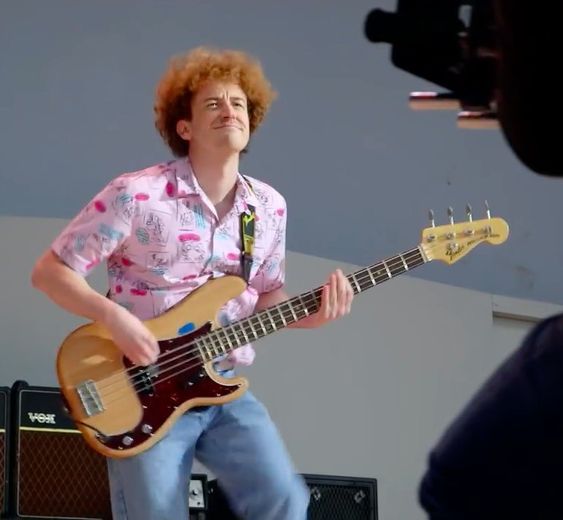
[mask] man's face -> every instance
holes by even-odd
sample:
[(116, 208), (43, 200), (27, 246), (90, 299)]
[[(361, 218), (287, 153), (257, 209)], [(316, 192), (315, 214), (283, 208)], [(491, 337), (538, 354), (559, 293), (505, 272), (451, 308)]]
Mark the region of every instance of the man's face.
[(207, 149), (211, 151), (240, 152), (247, 146), (249, 139), (249, 122), (247, 98), (244, 92), (237, 84), (214, 81), (208, 81), (197, 92), (193, 98), (191, 108), (192, 115), (191, 120), (180, 120), (177, 125), (177, 130), (181, 137), (190, 141), (190, 149)]

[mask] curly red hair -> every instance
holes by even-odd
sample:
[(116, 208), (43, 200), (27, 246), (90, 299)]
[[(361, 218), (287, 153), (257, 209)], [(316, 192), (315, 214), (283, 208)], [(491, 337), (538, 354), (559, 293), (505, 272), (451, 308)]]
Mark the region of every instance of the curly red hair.
[(263, 120), (276, 94), (266, 77), (259, 62), (244, 52), (232, 50), (216, 50), (204, 47), (199, 47), (183, 55), (174, 57), (157, 85), (154, 108), (156, 128), (174, 155), (178, 157), (187, 156), (190, 144), (178, 135), (176, 125), (180, 119), (191, 119), (191, 100), (198, 90), (207, 80), (216, 80), (238, 84), (247, 96), (250, 128), (250, 135), (256, 130)]

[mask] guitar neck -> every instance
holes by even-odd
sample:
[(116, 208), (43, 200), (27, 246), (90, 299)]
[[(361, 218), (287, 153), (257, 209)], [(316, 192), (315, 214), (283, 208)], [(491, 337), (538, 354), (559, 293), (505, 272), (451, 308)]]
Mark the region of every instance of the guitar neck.
[[(318, 311), (321, 303), (322, 286), (306, 292), (233, 323), (227, 326), (217, 329), (198, 339), (200, 349), (206, 360), (210, 361), (243, 345), (257, 340), (274, 332), (282, 329)], [(428, 262), (420, 246), (349, 274), (347, 278), (355, 294), (360, 293)]]

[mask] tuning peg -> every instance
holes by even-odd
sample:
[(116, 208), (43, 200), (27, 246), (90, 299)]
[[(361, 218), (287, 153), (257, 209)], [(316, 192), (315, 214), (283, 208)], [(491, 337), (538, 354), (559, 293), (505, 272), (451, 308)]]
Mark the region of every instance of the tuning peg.
[(428, 214), (431, 226), (431, 227), (435, 227), (434, 212), (432, 209), (430, 209)]
[(472, 222), (472, 209), (470, 204), (467, 204), (466, 207), (466, 212), (467, 218), (469, 222)]
[(489, 205), (487, 200), (485, 200), (485, 205), (487, 218), (490, 219), (491, 219), (491, 215)]
[[(434, 212), (431, 208), (428, 213), (428, 215), (430, 222), (431, 228), (435, 228), (436, 226), (435, 225)], [(433, 232), (426, 237), (427, 242), (432, 242), (436, 240), (437, 237)]]
[(449, 220), (451, 225), (455, 224), (454, 223), (453, 210), (454, 209), (450, 206), (447, 211)]
[(416, 91), (409, 94), (409, 105), (411, 109), (416, 110), (460, 110), (460, 103), (458, 98), (451, 92), (443, 92), (441, 93), (429, 91)]

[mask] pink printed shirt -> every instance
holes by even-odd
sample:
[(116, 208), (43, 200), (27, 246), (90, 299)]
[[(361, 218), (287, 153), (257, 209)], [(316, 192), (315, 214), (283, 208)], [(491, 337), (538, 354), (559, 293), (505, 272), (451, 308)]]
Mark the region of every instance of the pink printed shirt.
[[(213, 205), (199, 185), (188, 160), (184, 158), (119, 176), (111, 182), (76, 216), (53, 242), (52, 249), (68, 266), (83, 276), (87, 276), (100, 263), (107, 261), (110, 298), (143, 320), (159, 315), (211, 278), (231, 274), (242, 276), (241, 261), (240, 214), (248, 210), (248, 204), (256, 208), (254, 259), (249, 284), (242, 294), (226, 303), (221, 310), (219, 318), (223, 325), (253, 314), (259, 295), (283, 287), (285, 271), (286, 202), (278, 192), (263, 182), (239, 174), (233, 208), (220, 221)], [(250, 344), (232, 351), (228, 359), (234, 364), (251, 365), (256, 354)]]

